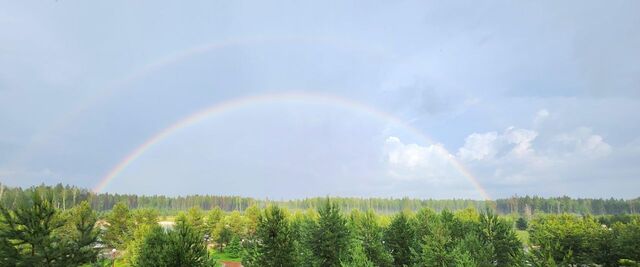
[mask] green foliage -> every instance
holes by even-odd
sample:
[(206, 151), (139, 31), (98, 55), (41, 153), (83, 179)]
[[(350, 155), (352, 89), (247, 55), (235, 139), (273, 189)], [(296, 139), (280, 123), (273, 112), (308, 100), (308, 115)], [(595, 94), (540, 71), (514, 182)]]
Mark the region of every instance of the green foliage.
[(207, 232), (207, 227), (205, 219), (205, 215), (199, 207), (192, 207), (187, 211), (186, 215), (186, 219), (187, 223), (197, 231), (200, 235), (204, 236)]
[(206, 245), (199, 231), (193, 227), (185, 220), (181, 219), (176, 221), (176, 224), (173, 230), (169, 232), (170, 247), (167, 251), (167, 254), (169, 266), (208, 266), (212, 263), (209, 259)]
[(350, 232), (347, 226), (347, 221), (342, 215), (338, 206), (327, 199), (324, 205), (318, 209), (319, 217), (317, 223), (312, 231), (311, 250), (315, 257), (315, 261), (318, 265), (332, 267), (341, 265), (341, 262), (345, 261), (349, 255)]
[[(178, 216), (175, 228), (167, 232), (157, 225), (160, 212), (155, 209), (142, 209), (138, 198), (126, 199), (119, 195), (109, 195), (109, 205), (115, 208), (103, 215), (108, 227), (100, 239), (117, 248), (125, 256), (116, 260), (119, 266), (212, 266), (212, 258), (207, 254), (205, 235), (210, 234), (212, 238), (207, 240), (225, 249), (224, 259), (239, 260), (239, 255), (246, 266), (430, 266), (636, 266), (640, 259), (640, 221), (638, 215), (616, 215), (596, 217), (564, 214), (558, 215), (532, 214), (539, 206), (535, 201), (547, 201), (543, 199), (514, 198), (509, 200), (510, 215), (498, 216), (491, 211), (481, 214), (472, 208), (463, 208), (462, 203), (467, 203), (466, 207), (475, 206), (474, 202), (438, 201), (459, 210), (454, 213), (444, 209), (439, 213), (427, 208), (420, 209), (414, 217), (406, 214), (376, 214), (374, 210), (395, 211), (399, 207), (415, 209), (426, 203), (407, 199), (379, 201), (343, 198), (319, 201), (315, 199), (276, 203), (273, 207), (261, 211), (259, 202), (244, 202), (239, 198), (234, 198), (232, 206), (246, 211), (223, 212), (229, 205), (201, 205), (206, 202), (191, 202), (183, 208), (194, 207)], [(0, 266), (74, 266), (95, 261), (96, 251), (92, 248), (96, 241), (97, 232), (94, 228), (96, 216), (91, 207), (96, 205), (95, 199), (73, 197), (77, 189), (56, 186), (55, 188), (39, 187), (33, 191), (51, 192), (72, 197), (62, 199), (33, 197), (26, 197), (22, 191), (8, 191), (11, 195), (0, 198), (0, 203), (5, 203), (8, 198), (12, 199), (10, 206), (0, 205)], [(574, 209), (573, 199), (554, 199), (557, 210)], [(340, 207), (356, 207), (347, 219), (340, 211)], [(528, 221), (517, 214), (522, 206), (524, 202)], [(275, 206), (288, 206), (298, 209), (291, 213)], [(529, 231), (517, 231), (523, 238), (517, 239), (515, 227)], [(358, 211), (363, 207), (373, 207), (367, 212)], [(128, 203), (113, 204), (119, 199)], [(201, 208), (212, 209), (206, 213)], [(305, 213), (299, 207), (307, 207)], [(528, 249), (523, 250), (523, 241)], [(317, 213), (312, 207), (319, 207)], [(615, 209), (608, 206), (604, 210)]]
[(627, 224), (619, 223), (615, 223), (612, 229), (614, 237), (614, 249), (619, 252), (619, 256), (621, 259), (625, 259), (637, 262), (640, 262), (640, 220), (635, 220)]
[(402, 212), (395, 216), (384, 234), (384, 240), (386, 246), (393, 258), (393, 262), (395, 266), (410, 266), (412, 263), (412, 250), (415, 240), (414, 241), (415, 234), (408, 215)]
[(66, 224), (71, 226), (72, 229), (70, 233), (67, 245), (71, 252), (66, 257), (76, 264), (78, 264), (96, 261), (97, 251), (93, 247), (97, 240), (99, 232), (94, 228), (97, 218), (95, 213), (86, 201), (82, 201), (79, 205), (70, 210)]
[(493, 259), (497, 266), (513, 266), (522, 259), (522, 244), (518, 239), (510, 223), (500, 218), (489, 210), (488, 210), (480, 216), (480, 236), (486, 245), (492, 246), (493, 250)]
[(314, 239), (313, 234), (316, 224), (317, 213), (313, 210), (309, 210), (304, 213), (297, 211), (291, 219), (291, 234), (293, 242), (295, 261), (299, 266), (312, 266), (315, 262), (315, 258), (311, 249)]
[(528, 228), (528, 224), (527, 220), (522, 217), (521, 217), (516, 220), (516, 228), (519, 230), (526, 230)]
[(532, 247), (529, 255), (527, 255), (527, 261), (531, 266), (538, 267), (561, 267), (570, 266), (570, 262), (572, 261), (572, 253), (569, 249), (559, 262), (555, 258), (558, 252), (561, 248), (558, 243), (550, 244), (552, 243), (547, 243), (541, 246)]
[(544, 216), (534, 220), (529, 231), (532, 244), (548, 250), (545, 246), (551, 245), (556, 247), (551, 250), (555, 262), (562, 262), (568, 253), (572, 253), (572, 259), (570, 263), (574, 264), (579, 263), (593, 263), (592, 253), (594, 244), (590, 243), (594, 238), (594, 233), (602, 229), (600, 225), (591, 218), (581, 218), (577, 216), (565, 214), (556, 216)]
[[(355, 210), (351, 213), (350, 222), (354, 238), (354, 244), (361, 247), (365, 256), (370, 262), (376, 266), (392, 266), (393, 262), (393, 257), (386, 249), (384, 245), (384, 229), (378, 223), (376, 214), (372, 210), (362, 213)], [(358, 251), (354, 251), (353, 254), (361, 253)], [(353, 257), (357, 259), (359, 255), (354, 255)]]
[(131, 265), (135, 267), (136, 266), (142, 267), (149, 266), (163, 267), (168, 266), (169, 259), (167, 258), (169, 253), (168, 252), (170, 240), (168, 235), (167, 235), (162, 227), (157, 225), (146, 228), (145, 234), (139, 247), (130, 247), (130, 250), (137, 249), (135, 254), (138, 256), (131, 261)]
[(283, 210), (276, 206), (269, 206), (259, 218), (256, 235), (257, 247), (257, 254), (254, 266), (296, 266), (293, 240), (291, 234), (291, 228)]
[(224, 250), (224, 252), (228, 254), (230, 257), (237, 258), (241, 256), (242, 252), (242, 247), (240, 243), (240, 239), (236, 236), (234, 236), (231, 240), (229, 244)]
[(257, 228), (260, 218), (261, 212), (260, 208), (256, 205), (251, 205), (244, 211), (244, 215), (246, 219), (246, 231), (247, 237), (250, 237), (254, 235), (257, 230)]
[(438, 267), (453, 266), (454, 262), (453, 256), (450, 252), (453, 243), (450, 231), (439, 219), (429, 226), (429, 231), (423, 238), (422, 252), (421, 257), (420, 266), (429, 266)]
[(34, 192), (30, 203), (25, 203), (12, 211), (0, 205), (1, 218), (0, 229), (0, 263), (4, 266), (76, 266), (95, 261), (97, 252), (92, 249), (98, 234), (92, 229), (96, 219), (95, 215), (86, 202), (78, 206), (65, 215), (61, 214), (52, 206), (50, 201), (44, 199), (38, 194)]
[(122, 203), (117, 203), (114, 207), (112, 211), (107, 215), (106, 220), (108, 226), (103, 238), (106, 243), (112, 247), (122, 249), (126, 247), (126, 243), (130, 240), (134, 230), (133, 225), (132, 215), (129, 209), (126, 204)]
[(206, 245), (196, 229), (189, 225), (184, 218), (180, 218), (177, 222), (173, 230), (166, 232), (159, 226), (155, 226), (151, 227), (144, 239), (143, 243), (138, 248), (136, 260), (133, 266), (153, 266), (202, 267), (214, 266), (214, 264), (207, 251)]
[(135, 210), (132, 212), (132, 216), (135, 226), (138, 227), (142, 225), (146, 225), (148, 226), (155, 225), (158, 223), (159, 219), (159, 213), (157, 210), (146, 208), (142, 208), (144, 209), (139, 209)]
[(234, 234), (231, 229), (228, 225), (221, 224), (220, 229), (217, 233), (217, 239), (216, 241), (219, 247), (218, 248), (219, 251), (223, 251), (224, 247), (225, 246), (230, 242), (234, 235)]
[(380, 266), (375, 264), (371, 261), (366, 253), (362, 243), (357, 240), (352, 240), (354, 241), (351, 245), (351, 254), (347, 262), (342, 262), (341, 267), (369, 267)]

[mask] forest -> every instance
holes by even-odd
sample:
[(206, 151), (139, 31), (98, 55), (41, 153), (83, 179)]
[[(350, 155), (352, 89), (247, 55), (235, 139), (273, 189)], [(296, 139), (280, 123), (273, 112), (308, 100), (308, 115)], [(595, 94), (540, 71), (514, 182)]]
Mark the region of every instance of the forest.
[[(66, 185), (58, 184), (53, 186), (41, 185), (27, 188), (9, 187), (0, 184), (0, 203), (9, 208), (14, 207), (24, 200), (29, 193), (38, 192), (43, 195), (50, 195), (54, 207), (62, 209), (70, 208), (86, 200), (91, 208), (99, 213), (111, 210), (115, 204), (124, 202), (132, 209), (148, 208), (158, 210), (161, 215), (176, 215), (179, 211), (183, 211), (193, 207), (198, 207), (204, 210), (209, 210), (217, 207), (225, 211), (242, 211), (253, 205), (263, 208), (269, 205), (276, 205), (293, 210), (317, 209), (324, 201), (324, 197), (279, 201), (236, 196), (195, 195), (171, 197), (160, 195), (147, 196), (143, 195), (125, 194), (95, 193), (87, 189)], [(423, 208), (428, 208), (438, 211), (446, 210), (454, 211), (472, 207), (478, 210), (490, 208), (499, 214), (516, 214), (528, 216), (535, 213), (567, 213), (601, 215), (627, 214), (640, 213), (640, 198), (630, 199), (599, 199), (560, 197), (545, 198), (536, 196), (516, 196), (488, 201), (465, 199), (424, 199), (400, 198), (370, 198), (332, 197), (332, 201), (343, 210), (357, 209), (362, 210), (373, 210), (378, 213), (388, 214), (406, 210), (416, 211)]]
[[(640, 216), (624, 210), (604, 215), (583, 213), (584, 203), (596, 200), (572, 200), (561, 202), (576, 210), (547, 213), (526, 204), (524, 210), (506, 205), (507, 210), (473, 206), (483, 202), (446, 201), (382, 200), (370, 199), (371, 206), (366, 206), (367, 199), (335, 198), (321, 198), (302, 201), (276, 202), (258, 201), (245, 198), (196, 196), (183, 198), (139, 197), (137, 207), (127, 201), (131, 196), (96, 195), (74, 187), (40, 186), (25, 190), (3, 187), (0, 208), (0, 266), (231, 266), (235, 263), (244, 266), (640, 266)], [(162, 214), (160, 208), (146, 207), (159, 198), (178, 206), (170, 206), (176, 213)], [(94, 208), (97, 199), (118, 201), (108, 209)], [(636, 202), (618, 200), (602, 200), (604, 207), (613, 208), (618, 201), (631, 205)], [(231, 202), (230, 206), (219, 205), (214, 201)], [(563, 199), (541, 199), (559, 202)], [(210, 205), (207, 210), (201, 206), (205, 203)], [(191, 204), (182, 210), (176, 207)], [(526, 198), (515, 198), (519, 202)]]

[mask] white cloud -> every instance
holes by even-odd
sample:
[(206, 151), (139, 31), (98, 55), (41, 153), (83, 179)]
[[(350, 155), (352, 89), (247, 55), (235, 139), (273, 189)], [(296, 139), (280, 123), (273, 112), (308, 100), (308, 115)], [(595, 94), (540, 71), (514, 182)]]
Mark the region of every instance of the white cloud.
[(496, 155), (497, 151), (497, 147), (495, 142), (499, 135), (495, 132), (481, 133), (474, 133), (465, 138), (465, 143), (464, 147), (460, 148), (458, 154), (462, 159), (469, 160), (481, 160), (487, 158), (492, 158)]
[(571, 132), (561, 134), (555, 137), (555, 141), (561, 145), (565, 150), (563, 154), (566, 156), (575, 156), (577, 155), (589, 158), (597, 158), (606, 156), (610, 154), (612, 150), (611, 146), (605, 142), (602, 136), (592, 133), (592, 129), (585, 127), (580, 127)]
[(493, 160), (498, 155), (509, 155), (518, 158), (524, 158), (534, 153), (532, 143), (539, 134), (533, 130), (521, 129), (513, 127), (508, 127), (501, 135), (496, 132), (478, 133), (474, 133), (465, 138), (465, 145), (458, 150), (458, 157), (466, 161), (481, 160)]
[(534, 120), (534, 125), (537, 126), (541, 124), (550, 116), (550, 112), (546, 109), (542, 109), (537, 112), (535, 117)]
[(513, 147), (509, 153), (515, 156), (515, 157), (522, 158), (532, 154), (534, 151), (532, 147), (532, 143), (534, 139), (538, 136), (538, 133), (532, 130), (523, 129), (519, 129), (512, 127), (508, 127), (503, 136), (503, 137), (508, 143), (513, 145)]
[(398, 137), (390, 136), (385, 141), (385, 162), (387, 163), (389, 174), (393, 177), (400, 180), (420, 180), (438, 183), (449, 183), (459, 178), (459, 174), (453, 167), (450, 162), (453, 156), (448, 153), (441, 144), (434, 144), (423, 146), (416, 144), (404, 144)]
[(540, 181), (550, 179), (564, 179), (567, 173), (575, 173), (580, 168), (597, 163), (597, 159), (605, 157), (612, 153), (612, 148), (601, 135), (594, 134), (590, 128), (580, 127), (568, 132), (556, 133), (540, 133), (534, 130), (509, 127), (501, 133), (494, 132), (478, 133), (472, 133), (465, 140), (465, 144), (458, 150), (457, 157), (470, 167), (472, 171), (481, 177), (491, 178), (490, 182), (500, 184), (520, 184), (533, 181)]

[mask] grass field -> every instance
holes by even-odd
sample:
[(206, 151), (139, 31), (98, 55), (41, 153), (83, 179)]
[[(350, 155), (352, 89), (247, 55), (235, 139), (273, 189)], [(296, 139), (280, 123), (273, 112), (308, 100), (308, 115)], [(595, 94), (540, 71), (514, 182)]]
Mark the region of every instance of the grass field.
[(220, 251), (213, 249), (215, 250), (211, 250), (210, 254), (213, 259), (215, 259), (218, 264), (219, 264), (223, 261), (237, 262), (241, 262), (243, 258), (239, 257), (232, 257), (226, 253), (222, 252), (218, 252)]

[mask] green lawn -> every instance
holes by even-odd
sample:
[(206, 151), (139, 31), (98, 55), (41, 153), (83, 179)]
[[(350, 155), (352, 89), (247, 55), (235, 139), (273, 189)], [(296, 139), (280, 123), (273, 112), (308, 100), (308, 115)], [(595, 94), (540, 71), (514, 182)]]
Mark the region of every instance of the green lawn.
[(219, 250), (213, 249), (215, 250), (211, 250), (210, 254), (212, 258), (214, 258), (217, 262), (224, 261), (230, 261), (241, 262), (243, 258), (239, 257), (232, 257), (226, 253), (222, 252), (217, 251)]

